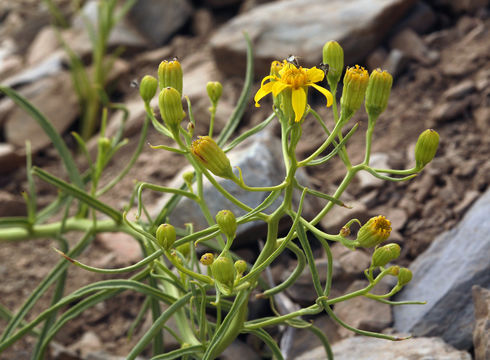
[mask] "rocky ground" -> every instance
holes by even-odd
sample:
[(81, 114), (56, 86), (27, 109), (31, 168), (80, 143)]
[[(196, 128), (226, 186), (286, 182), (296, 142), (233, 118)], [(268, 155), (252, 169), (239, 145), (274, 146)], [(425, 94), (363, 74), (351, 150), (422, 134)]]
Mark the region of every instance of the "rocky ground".
[[(427, 128), (434, 128), (442, 138), (436, 158), (416, 179), (401, 183), (385, 183), (366, 175), (357, 178), (342, 199), (354, 209), (337, 208), (320, 224), (325, 231), (336, 233), (352, 216), (363, 220), (382, 213), (393, 222), (392, 240), (403, 247), (398, 264), (414, 268), (414, 284), (399, 296), (421, 296), (432, 301), (422, 310), (407, 313), (378, 304), (357, 299), (334, 307), (338, 316), (351, 325), (374, 331), (413, 333), (419, 337), (410, 345), (384, 347), (336, 327), (326, 316), (313, 319), (331, 338), (338, 359), (369, 359), (363, 354), (345, 355), (349, 348), (360, 347), (379, 352), (376, 358), (396, 358), (394, 351), (405, 354), (416, 348), (413, 359), (429, 354), (435, 359), (486, 359), (490, 354), (488, 335), (483, 330), (488, 324), (490, 273), (487, 255), (490, 251), (488, 186), (490, 182), (490, 53), (488, 0), (456, 1), (443, 0), (353, 1), (351, 5), (339, 1), (301, 0), (267, 1), (262, 0), (144, 1), (131, 11), (110, 40), (110, 49), (123, 45), (127, 49), (112, 68), (110, 86), (114, 101), (124, 102), (131, 112), (125, 131), (129, 143), (110, 166), (104, 182), (122, 169), (135, 148), (144, 112), (137, 90), (130, 86), (131, 81), (156, 72), (160, 60), (178, 56), (185, 72), (184, 91), (192, 101), (199, 135), (206, 130), (208, 101), (205, 94), (206, 81), (221, 80), (225, 89), (217, 116), (217, 131), (228, 118), (239, 95), (244, 73), (245, 46), (240, 30), (247, 29), (254, 44), (257, 79), (266, 74), (269, 61), (294, 53), (306, 67), (320, 63), (322, 43), (335, 38), (346, 50), (346, 65), (365, 64), (370, 70), (382, 66), (396, 77), (387, 111), (381, 115), (375, 128), (372, 161), (377, 167), (412, 168), (416, 137)], [(79, 112), (76, 95), (71, 86), (67, 57), (58, 42), (48, 11), (35, 0), (0, 3), (0, 84), (12, 86), (39, 106), (74, 150), (75, 145), (68, 131), (78, 129)], [(57, 338), (52, 352), (55, 359), (105, 359), (126, 354), (138, 337), (149, 326), (148, 321), (128, 341), (127, 334), (143, 298), (128, 292), (86, 312), (82, 318), (72, 320)], [(26, 137), (32, 140), (35, 164), (59, 176), (65, 176), (54, 150), (29, 118), (6, 98), (0, 98), (0, 217), (26, 214), (21, 192), (27, 188), (24, 145)], [(50, 249), (57, 244), (47, 239), (15, 243), (0, 243), (0, 303), (14, 311), (56, 263), (59, 257)], [(182, 166), (178, 156), (146, 147), (132, 171), (102, 200), (118, 208), (127, 203), (135, 179), (168, 185)], [(99, 236), (81, 257), (82, 262), (101, 267), (129, 265), (139, 259), (137, 245), (122, 235)], [(338, 294), (363, 286), (362, 271), (370, 261), (369, 252), (350, 252), (334, 245), (335, 259), (334, 287)], [(61, 0), (57, 2), (71, 25), (60, 34), (90, 67), (90, 48), (79, 13), (72, 8), (73, 2)], [(346, 172), (339, 160), (307, 170), (307, 181), (317, 189), (330, 194)], [(289, 358), (323, 359), (309, 333), (298, 330), (290, 347)], [(299, 158), (310, 153), (323, 141), (321, 128), (311, 119), (303, 124), (303, 137), (298, 147)], [(361, 126), (346, 148), (353, 162), (362, 160), (367, 117), (363, 112), (354, 118)], [(285, 294), (294, 302), (304, 305), (315, 301), (308, 273)], [(259, 110), (251, 101), (237, 132), (241, 132), (262, 121), (270, 110), (265, 98)], [(258, 359), (262, 349), (253, 337), (242, 337), (224, 358), (247, 352), (247, 358)], [(71, 268), (66, 293), (102, 277)], [(26, 338), (1, 355), (0, 359), (28, 359), (33, 339)], [(246, 258), (255, 257), (258, 239), (245, 234), (237, 251)], [(37, 181), (40, 207), (49, 203), (56, 194), (54, 188)], [(284, 255), (271, 269), (278, 282), (294, 264)], [(277, 126), (271, 124), (265, 148), (274, 146)], [(143, 198), (150, 207), (158, 203), (159, 195), (148, 191)], [(250, 315), (267, 312), (267, 304), (256, 301)], [(42, 298), (28, 320), (49, 304), (49, 298)], [(148, 142), (159, 145), (164, 140), (154, 131), (150, 131)], [(331, 121), (330, 113), (317, 98), (320, 114)], [(318, 267), (326, 266), (324, 255), (318, 249)], [(91, 1), (81, 1), (90, 17)], [(441, 270), (427, 278), (431, 267)], [(441, 325), (448, 319), (459, 327)], [(166, 13), (166, 22), (153, 14)], [(114, 113), (109, 122), (115, 124), (119, 115)], [(0, 330), (7, 323), (0, 319)]]

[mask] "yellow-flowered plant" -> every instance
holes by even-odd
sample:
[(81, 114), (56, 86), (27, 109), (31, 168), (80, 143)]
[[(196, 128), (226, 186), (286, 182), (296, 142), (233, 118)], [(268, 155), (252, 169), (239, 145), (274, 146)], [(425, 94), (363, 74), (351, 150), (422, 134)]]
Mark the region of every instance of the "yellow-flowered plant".
[[(338, 318), (332, 308), (334, 304), (359, 296), (390, 304), (400, 304), (389, 299), (412, 279), (410, 270), (389, 264), (400, 256), (400, 245), (384, 243), (391, 233), (391, 222), (382, 215), (374, 217), (364, 224), (355, 218), (349, 221), (334, 234), (325, 233), (318, 224), (334, 206), (347, 206), (339, 199), (358, 172), (365, 171), (375, 177), (389, 181), (410, 180), (429, 163), (436, 153), (439, 137), (434, 130), (425, 131), (416, 143), (414, 168), (404, 170), (380, 169), (369, 166), (373, 130), (377, 120), (387, 106), (393, 80), (389, 73), (377, 69), (370, 73), (358, 65), (345, 69), (339, 112), (335, 92), (344, 73), (343, 50), (337, 42), (329, 42), (323, 47), (323, 67), (304, 68), (295, 62), (278, 60), (271, 63), (270, 74), (264, 77), (254, 98), (256, 105), (268, 94), (272, 94), (272, 113), (266, 120), (232, 140), (232, 134), (243, 114), (253, 78), (250, 41), (248, 45), (247, 81), (235, 112), (219, 135), (213, 134), (214, 119), (223, 88), (220, 83), (210, 82), (206, 89), (211, 101), (209, 126), (205, 134), (194, 134), (196, 126), (189, 98), (185, 108), (182, 104), (182, 68), (178, 60), (162, 61), (157, 71), (158, 77), (145, 76), (141, 83), (140, 94), (146, 109), (146, 117), (136, 152), (123, 171), (102, 187), (98, 185), (102, 172), (116, 152), (124, 143), (121, 137), (122, 130), (109, 139), (105, 134), (105, 116), (102, 121), (96, 158), (88, 161), (90, 168), (81, 174), (60, 136), (54, 131), (47, 131), (67, 168), (69, 183), (38, 168), (29, 166), (28, 217), (0, 219), (0, 241), (13, 241), (51, 237), (59, 241), (62, 258), (45, 280), (14, 315), (0, 308), (9, 321), (0, 338), (0, 353), (22, 337), (32, 333), (39, 337), (32, 358), (42, 359), (49, 343), (67, 321), (92, 306), (125, 290), (141, 293), (146, 299), (136, 322), (151, 312), (153, 325), (136, 340), (126, 359), (133, 360), (152, 344), (153, 359), (180, 358), (206, 360), (216, 359), (240, 334), (253, 334), (266, 343), (276, 358), (281, 359), (281, 349), (267, 331), (271, 326), (284, 325), (310, 329), (324, 344), (328, 360), (333, 357), (326, 335), (302, 317), (325, 312), (341, 325), (359, 334), (391, 340), (402, 340), (398, 337), (353, 328)], [(143, 182), (137, 183), (133, 194), (128, 194), (129, 202), (123, 213), (98, 199), (123, 178), (137, 159), (146, 140), (147, 129), (150, 122), (162, 136), (170, 139), (173, 145), (151, 146), (178, 154), (193, 167), (182, 175), (182, 186), (175, 188)], [(234, 167), (226, 153), (245, 139), (262, 130), (274, 119), (279, 121), (285, 174), (283, 181), (274, 186), (254, 187), (246, 185), (241, 170)], [(118, 269), (101, 269), (82, 264), (75, 259), (100, 232), (124, 232), (139, 241), (144, 259), (134, 265)], [(332, 296), (333, 280), (331, 242), (338, 242), (350, 249), (374, 248), (371, 265), (364, 272), (369, 283), (365, 288), (339, 296)], [(275, 296), (294, 283), (308, 264), (311, 275), (311, 285), (316, 291), (316, 300), (307, 307), (279, 315), (272, 309), (269, 317), (248, 319), (248, 304), (252, 296), (267, 297), (274, 303), (282, 299)], [(345, 164), (346, 174), (334, 194), (326, 194), (307, 187), (297, 175), (299, 169), (323, 164), (338, 157)], [(239, 242), (243, 226), (252, 221), (260, 223), (267, 229), (264, 245), (257, 257), (248, 264), (234, 253), (233, 244)], [(63, 297), (63, 289), (66, 272), (72, 263), (86, 270), (106, 274), (131, 273), (131, 278), (107, 280), (88, 285)], [(357, 124), (348, 125), (364, 101), (368, 118), (364, 160), (352, 165), (346, 143), (358, 128)], [(169, 224), (169, 215), (183, 196), (197, 204), (208, 224), (204, 229), (194, 229), (193, 223), (181, 227)], [(297, 258), (296, 268), (283, 283), (268, 285), (263, 274), (278, 256), (287, 249)], [(308, 117), (319, 124), (324, 134), (324, 142), (308, 156), (300, 159), (295, 148), (302, 139), (302, 123)], [(60, 197), (52, 204), (38, 213), (35, 202), (35, 187), (31, 174), (59, 188)], [(204, 180), (209, 181), (240, 213), (224, 209), (215, 214), (210, 212), (204, 196)], [(170, 194), (170, 199), (157, 215), (150, 215), (141, 201), (144, 188)], [(314, 88), (325, 96), (327, 105), (332, 107), (334, 122), (326, 123), (308, 102), (308, 88)], [(26, 319), (26, 314), (53, 282), (57, 283), (52, 305), (33, 320)], [(321, 282), (310, 242), (317, 242), (325, 251), (328, 261), (327, 279)], [(43, 127), (49, 130), (51, 125), (35, 108), (13, 90), (0, 86), (1, 91), (34, 114)], [(302, 212), (306, 194), (324, 201), (323, 208), (311, 219), (306, 219)], [(163, 346), (163, 330), (171, 317), (178, 327), (169, 334), (181, 344), (180, 348), (168, 351)], [(240, 201), (235, 195), (239, 191), (262, 192), (264, 201), (257, 206)], [(375, 294), (370, 291), (386, 276), (397, 276), (397, 284), (386, 294)], [(76, 231), (84, 234), (73, 248), (64, 240), (67, 233)], [(326, 66), (333, 72), (327, 78), (329, 90), (323, 87)], [(158, 88), (158, 112), (150, 104)], [(289, 217), (289, 229), (283, 232), (278, 225)], [(293, 192), (301, 193), (299, 203), (293, 202)], [(135, 205), (136, 217), (126, 214)], [(82, 148), (86, 145), (81, 138), (77, 137)]]

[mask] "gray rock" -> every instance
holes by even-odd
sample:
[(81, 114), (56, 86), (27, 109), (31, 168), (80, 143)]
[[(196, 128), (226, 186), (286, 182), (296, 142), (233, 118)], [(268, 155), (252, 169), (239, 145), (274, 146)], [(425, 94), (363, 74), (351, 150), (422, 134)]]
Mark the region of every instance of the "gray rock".
[(131, 9), (128, 16), (131, 22), (138, 30), (142, 34), (154, 44), (159, 45), (167, 41), (171, 36), (174, 33), (186, 23), (192, 12), (192, 8), (191, 3), (187, 0), (139, 0)]
[(223, 26), (211, 39), (213, 53), (219, 69), (226, 74), (233, 75), (244, 71), (246, 47), (242, 32), (247, 31), (254, 45), (255, 61), (258, 74), (268, 74), (271, 61), (285, 58), (292, 53), (300, 58), (302, 64), (308, 66), (316, 65), (321, 61), (322, 48), (326, 41), (335, 40), (341, 44), (344, 50), (346, 65), (352, 65), (365, 57), (376, 48), (392, 27), (415, 2), (414, 0), (353, 0), (348, 2), (341, 0), (324, 1), (320, 0), (285, 0), (259, 6), (248, 12), (238, 16)]
[(219, 358), (222, 360), (232, 360), (241, 359), (260, 360), (261, 358), (250, 346), (240, 340), (236, 339), (223, 351)]
[[(79, 109), (77, 96), (72, 86), (70, 74), (66, 72), (62, 72), (54, 76), (43, 79), (43, 85), (37, 93), (27, 99), (42, 112), (59, 133), (64, 133), (75, 119), (78, 114)], [(51, 141), (33, 118), (27, 113), (23, 109), (16, 107), (8, 117), (5, 126), (5, 136), (8, 142), (12, 144), (24, 148), (26, 139), (31, 141), (32, 151), (34, 153), (50, 144)]]
[(475, 123), (478, 129), (484, 134), (488, 134), (489, 133), (490, 125), (490, 106), (486, 106), (488, 107), (480, 107), (476, 110), (474, 111), (473, 116), (475, 120)]
[(23, 165), (24, 157), (23, 155), (19, 154), (11, 144), (4, 143), (0, 143), (0, 175), (6, 174), (14, 170)]
[(389, 54), (383, 66), (383, 68), (393, 75), (394, 78), (397, 78), (406, 68), (409, 62), (409, 58), (403, 51), (396, 49), (392, 49)]
[(471, 93), (475, 90), (475, 84), (471, 79), (467, 79), (458, 84), (451, 87), (444, 92), (443, 97), (447, 100), (456, 100), (467, 95)]
[[(378, 187), (382, 186), (385, 182), (384, 180), (376, 178), (371, 174), (366, 171), (359, 171), (356, 176), (358, 180), (359, 178), (359, 183), (360, 187), (364, 190)], [(385, 153), (373, 153), (370, 157), (370, 161), (369, 165), (373, 168), (386, 169), (390, 168), (388, 161), (389, 161), (389, 155)]]
[(473, 331), (473, 337), (475, 360), (485, 360), (490, 359), (490, 290), (482, 288), (479, 286), (473, 286), (472, 289), (473, 298), (475, 309), (475, 321), (476, 319), (475, 327)]
[[(343, 321), (351, 326), (359, 329), (378, 332), (388, 327), (392, 321), (392, 315), (390, 305), (375, 301), (361, 296), (339, 303), (334, 306), (334, 310), (337, 316)], [(369, 285), (368, 281), (364, 280), (358, 280), (350, 285), (346, 292), (347, 294), (361, 289)], [(391, 289), (386, 283), (380, 283), (373, 289), (372, 293), (377, 294), (387, 294)], [(342, 327), (339, 331), (342, 337), (354, 336), (356, 334)]]
[[(332, 346), (335, 360), (378, 360), (382, 359), (405, 360), (471, 360), (471, 355), (464, 351), (460, 351), (456, 350), (439, 338), (414, 338), (402, 341), (394, 342), (388, 340), (357, 336), (342, 340)], [(312, 350), (295, 359), (298, 360), (322, 360), (326, 359), (325, 350), (321, 347)]]
[(474, 312), (471, 296), (471, 285), (490, 286), (490, 264), (487, 257), (490, 252), (490, 223), (487, 218), (490, 211), (490, 189), (476, 202), (458, 225), (452, 230), (442, 234), (436, 238), (428, 249), (412, 263), (413, 279), (395, 299), (399, 301), (412, 300), (427, 300), (427, 305), (394, 307), (395, 325), (396, 329), (403, 332), (410, 332), (417, 336), (441, 336), (446, 342), (460, 349), (469, 349), (472, 345), (472, 328), (474, 320)]
[[(264, 131), (246, 140), (239, 146), (228, 153), (231, 165), (240, 167), (243, 173), (244, 180), (247, 185), (253, 187), (261, 187), (279, 185), (284, 179), (284, 169), (280, 141), (269, 131)], [(205, 229), (208, 225), (198, 206), (195, 202), (185, 198), (179, 204), (172, 213), (170, 217), (170, 223), (180, 226), (189, 222), (194, 224), (194, 230)], [(213, 217), (219, 210), (230, 209), (237, 217), (244, 214), (243, 210), (227, 200), (205, 178), (204, 185), (204, 198)], [(233, 181), (220, 178), (215, 178), (220, 185), (242, 202), (253, 208), (257, 207), (268, 196), (270, 192), (251, 192), (240, 189)], [(265, 235), (264, 222), (254, 221), (239, 226), (235, 243), (239, 244), (241, 239), (251, 238), (255, 245), (258, 238)], [(316, 201), (304, 201), (303, 214), (307, 218), (313, 215)], [(169, 186), (178, 188), (182, 183), (182, 173), (191, 169), (185, 168), (174, 179)], [(167, 193), (158, 202), (152, 214), (157, 214), (169, 198)], [(303, 171), (298, 171), (297, 178), (300, 183), (308, 187), (308, 181)], [(270, 213), (283, 201), (281, 195), (265, 212)], [(297, 206), (299, 198), (299, 193), (295, 192), (293, 199)]]
[(439, 54), (436, 50), (431, 50), (426, 46), (424, 42), (415, 31), (409, 28), (406, 28), (391, 38), (390, 43), (391, 47), (402, 51), (409, 57), (419, 62), (424, 65), (434, 65), (439, 59)]
[(436, 22), (437, 18), (435, 13), (430, 6), (423, 1), (418, 1), (415, 5), (409, 12), (405, 18), (397, 25), (397, 29), (409, 28), (413, 30), (419, 34), (423, 34), (432, 29)]
[(49, 56), (60, 47), (60, 44), (57, 35), (56, 31), (53, 27), (49, 26), (42, 29), (33, 41), (30, 46), (27, 53), (26, 59), (26, 63), (30, 65), (34, 65), (42, 61)]

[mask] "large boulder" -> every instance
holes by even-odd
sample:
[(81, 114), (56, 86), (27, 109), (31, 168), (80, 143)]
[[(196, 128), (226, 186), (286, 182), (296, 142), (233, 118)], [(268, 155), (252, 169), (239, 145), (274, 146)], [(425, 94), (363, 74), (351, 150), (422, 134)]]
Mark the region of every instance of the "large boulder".
[(319, 0), (285, 0), (259, 6), (252, 10), (234, 18), (218, 30), (211, 40), (214, 56), (220, 70), (229, 75), (243, 72), (245, 65), (246, 46), (242, 33), (246, 30), (254, 45), (255, 64), (259, 74), (267, 74), (271, 61), (288, 57), (292, 53), (299, 57), (301, 63), (310, 66), (317, 65), (322, 59), (322, 48), (326, 41), (337, 40), (344, 48), (346, 64), (351, 65), (361, 60), (377, 47), (393, 26), (414, 4), (416, 0), (333, 0), (329, 1)]

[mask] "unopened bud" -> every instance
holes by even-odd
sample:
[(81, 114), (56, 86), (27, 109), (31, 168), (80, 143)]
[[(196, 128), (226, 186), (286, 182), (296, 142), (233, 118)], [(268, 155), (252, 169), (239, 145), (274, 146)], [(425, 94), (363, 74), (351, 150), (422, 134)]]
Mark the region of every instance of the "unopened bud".
[(216, 217), (216, 221), (222, 233), (224, 233), (228, 239), (234, 239), (236, 233), (237, 225), (236, 218), (234, 214), (229, 210), (222, 210), (217, 213)]
[(422, 132), (417, 141), (415, 148), (415, 152), (416, 168), (421, 169), (431, 162), (435, 155), (436, 154), (439, 142), (439, 135), (434, 129), (428, 129)]
[(206, 87), (207, 93), (210, 99), (212, 104), (215, 105), (217, 104), (222, 94), (223, 88), (220, 82), (214, 81), (216, 82), (208, 82)]
[(202, 255), (200, 259), (201, 264), (208, 266), (212, 264), (214, 260), (214, 255), (211, 253), (206, 253)]
[(399, 286), (403, 286), (407, 284), (411, 281), (413, 275), (411, 271), (407, 268), (401, 268), (399, 269), (398, 278), (398, 284)]
[(389, 263), (389, 262), (398, 258), (400, 254), (401, 249), (399, 245), (394, 243), (391, 243), (376, 249), (373, 254), (372, 259), (372, 265), (376, 267), (383, 267)]
[(201, 136), (196, 140), (192, 142), (191, 149), (192, 153), (201, 164), (215, 175), (223, 178), (232, 179), (234, 175), (228, 158), (224, 151), (220, 148), (212, 138), (208, 136)]
[(174, 87), (182, 96), (183, 80), (183, 74), (182, 70), (181, 65), (177, 59), (169, 61), (165, 60), (160, 63), (158, 70), (158, 75), (160, 90), (161, 90), (167, 87)]
[(211, 265), (212, 274), (216, 281), (217, 281), (230, 287), (232, 286), (235, 278), (235, 267), (230, 257), (224, 256), (219, 256)]
[(176, 247), (176, 250), (180, 252), (185, 258), (188, 258), (190, 254), (191, 249), (191, 245), (190, 242), (188, 242)]
[(391, 231), (391, 225), (390, 221), (383, 216), (377, 216), (370, 219), (359, 229), (355, 243), (355, 245), (366, 248), (373, 247), (381, 243), (386, 240), (389, 236)]
[(338, 42), (334, 41), (329, 41), (324, 45), (323, 50), (323, 64), (328, 65), (327, 79), (330, 86), (336, 86), (340, 79), (343, 71), (344, 63), (344, 53), (342, 48)]
[(180, 125), (185, 115), (183, 108), (180, 94), (175, 88), (171, 87), (167, 87), (162, 89), (159, 96), (159, 107), (162, 119), (168, 128), (175, 132), (177, 132)]
[(98, 140), (98, 148), (99, 154), (105, 154), (110, 150), (111, 146), (111, 141), (109, 138), (105, 137), (99, 137)]
[(162, 224), (157, 228), (156, 233), (156, 238), (157, 242), (163, 249), (168, 250), (171, 248), (176, 239), (176, 233), (175, 229), (172, 225), (168, 224)]
[(340, 232), (340, 236), (345, 237), (349, 236), (351, 232), (349, 227), (347, 227), (345, 226), (341, 228)]
[(366, 93), (365, 105), (367, 113), (371, 116), (377, 117), (386, 109), (391, 91), (393, 80), (391, 74), (386, 71), (384, 71), (377, 69), (373, 71), (372, 70), (369, 80), (367, 88)]
[(392, 266), (388, 268), (388, 272), (387, 273), (392, 276), (398, 276), (400, 269), (400, 267), (396, 265), (394, 266)]
[(150, 102), (155, 95), (158, 87), (158, 82), (156, 78), (152, 76), (148, 75), (145, 75), (141, 81), (139, 89), (140, 93), (140, 95), (144, 101), (146, 103)]
[(344, 121), (348, 121), (360, 107), (363, 101), (369, 80), (368, 72), (362, 67), (357, 66), (347, 68), (343, 82), (343, 89), (342, 96), (340, 101), (341, 105), (341, 116)]
[(234, 265), (235, 269), (236, 270), (238, 274), (243, 274), (247, 269), (247, 265), (245, 261), (243, 260), (237, 260)]

